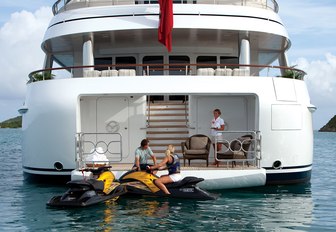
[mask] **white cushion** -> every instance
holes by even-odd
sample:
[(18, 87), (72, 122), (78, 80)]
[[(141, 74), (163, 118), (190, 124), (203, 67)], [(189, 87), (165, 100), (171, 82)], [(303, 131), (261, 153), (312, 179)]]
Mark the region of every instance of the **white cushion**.
[(101, 72), (97, 70), (84, 70), (84, 77), (99, 77), (101, 74)]
[(232, 74), (232, 69), (228, 68), (217, 68), (215, 71), (215, 75), (218, 76), (231, 76)]
[(249, 76), (250, 74), (249, 69), (243, 68), (236, 68), (233, 70), (233, 74), (231, 75), (236, 76)]
[(119, 76), (136, 76), (136, 73), (134, 69), (121, 69), (117, 72), (119, 72)]
[(116, 70), (104, 70), (101, 72), (101, 76), (104, 77), (118, 76), (118, 71)]
[(197, 70), (197, 75), (204, 76), (213, 76), (215, 72), (213, 68), (200, 68), (198, 69)]

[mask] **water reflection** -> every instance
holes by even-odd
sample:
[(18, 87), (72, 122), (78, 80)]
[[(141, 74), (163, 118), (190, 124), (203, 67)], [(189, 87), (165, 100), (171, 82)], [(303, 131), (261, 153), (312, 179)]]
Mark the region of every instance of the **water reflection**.
[[(333, 213), (335, 205), (336, 178), (332, 178), (334, 174), (332, 162), (336, 151), (335, 134), (318, 134), (321, 139), (316, 139), (314, 167), (312, 175), (312, 186), (307, 185), (270, 186), (257, 188), (221, 191), (219, 199), (212, 201), (197, 201), (181, 199), (153, 198), (123, 198), (116, 202), (111, 202), (83, 209), (55, 209), (47, 208), (45, 204), (53, 196), (62, 193), (66, 190), (66, 186), (50, 186), (24, 183), (22, 173), (21, 151), (16, 142), (0, 148), (0, 160), (2, 164), (0, 171), (3, 178), (0, 184), (0, 227), (2, 231), (123, 231), (155, 231), (159, 230), (174, 231), (308, 231), (333, 231), (335, 227), (335, 217)], [(8, 144), (10, 136), (2, 137), (0, 129), (0, 143)]]
[(133, 197), (122, 198), (115, 202), (108, 202), (88, 208), (66, 209), (56, 209), (48, 208), (44, 205), (50, 197), (66, 191), (65, 187), (57, 187), (23, 184), (20, 192), (22, 201), (19, 201), (16, 212), (23, 210), (20, 217), (20, 228), (31, 230), (42, 230), (48, 228), (70, 230), (101, 231), (155, 231), (159, 229), (179, 231), (221, 231), (225, 230), (238, 231), (307, 230), (312, 221), (313, 204), (310, 185), (276, 186), (257, 188), (221, 191), (219, 199), (212, 201), (198, 201), (182, 199), (157, 198), (145, 197), (141, 198)]
[(234, 223), (239, 225), (233, 230), (244, 230), (255, 229), (259, 231), (287, 230), (307, 230), (312, 221), (313, 202), (311, 194), (311, 187), (310, 184), (303, 185), (271, 186), (257, 188), (226, 191), (222, 192), (221, 204), (229, 206), (225, 215), (226, 219), (226, 223)]

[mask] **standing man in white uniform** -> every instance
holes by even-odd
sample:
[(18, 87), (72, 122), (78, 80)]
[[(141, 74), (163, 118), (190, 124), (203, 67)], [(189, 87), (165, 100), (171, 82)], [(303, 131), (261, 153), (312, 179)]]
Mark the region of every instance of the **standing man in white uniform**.
[[(211, 122), (211, 131), (212, 141), (214, 148), (214, 158), (216, 158), (215, 142), (216, 137), (221, 137), (222, 135), (222, 131), (224, 131), (225, 127), (224, 119), (220, 118), (221, 112), (219, 109), (215, 109), (213, 112), (214, 118)], [(222, 146), (222, 144), (217, 144), (217, 151), (221, 150)], [(214, 165), (218, 165), (220, 163), (215, 159)]]

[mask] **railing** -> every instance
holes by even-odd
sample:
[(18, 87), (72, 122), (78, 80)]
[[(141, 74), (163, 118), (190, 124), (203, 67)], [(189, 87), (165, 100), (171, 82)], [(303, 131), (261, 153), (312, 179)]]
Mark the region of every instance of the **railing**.
[[(55, 71), (65, 70), (71, 74), (71, 77), (95, 77), (106, 76), (101, 74), (100, 71), (93, 69), (99, 69), (107, 72), (110, 71), (116, 71), (107, 76), (113, 76), (116, 75), (122, 76), (120, 70), (132, 70), (131, 75), (143, 75), (148, 76), (160, 73), (159, 75), (169, 75), (169, 71), (177, 71), (182, 75), (217, 75), (217, 70), (220, 76), (274, 76), (303, 80), (306, 73), (302, 70), (291, 67), (280, 66), (258, 65), (228, 64), (200, 64), (131, 64), (115, 65), (111, 64), (105, 65), (75, 66), (52, 68), (43, 69), (35, 71), (29, 74), (29, 79), (28, 83), (38, 81), (52, 79), (56, 77), (53, 73)], [(88, 73), (88, 70), (97, 72), (92, 73)], [(198, 73), (198, 71), (203, 71), (207, 72), (202, 74), (202, 72)], [(75, 70), (76, 72), (81, 74), (74, 75)], [(231, 72), (224, 72), (229, 71)]]
[[(228, 167), (230, 163), (233, 166), (241, 162), (244, 168), (245, 165), (250, 166), (255, 166), (260, 168), (261, 152), (261, 136), (260, 132), (254, 131), (232, 131), (228, 132), (224, 131), (220, 136), (215, 137), (215, 159), (219, 162), (224, 162)], [(221, 148), (219, 151), (217, 144), (221, 144)]]
[(187, 97), (189, 96), (185, 95), (184, 96), (184, 109), (185, 119), (186, 127), (190, 127), (189, 118), (189, 112), (188, 108), (189, 110), (188, 104), (189, 104), (187, 100)]
[[(54, 4), (52, 8), (54, 16), (60, 12), (79, 8), (99, 6), (124, 5), (152, 4), (158, 4), (158, 0), (57, 0)], [(278, 12), (279, 8), (276, 0), (173, 0), (173, 4), (208, 4), (225, 5), (229, 5), (248, 6), (260, 8), (273, 10), (274, 12)]]
[(148, 95), (147, 98), (147, 123), (146, 127), (148, 128), (151, 124), (151, 108), (150, 110), (151, 106), (151, 102), (150, 97), (152, 96)]
[(108, 165), (116, 162), (120, 162), (123, 158), (122, 153), (122, 135), (119, 133), (76, 133), (76, 160), (77, 168), (96, 167), (103, 165)]

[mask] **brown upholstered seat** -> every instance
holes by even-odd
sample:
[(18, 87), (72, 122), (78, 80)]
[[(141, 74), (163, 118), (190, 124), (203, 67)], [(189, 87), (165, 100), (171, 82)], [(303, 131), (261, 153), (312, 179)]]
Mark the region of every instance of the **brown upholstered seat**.
[(186, 158), (188, 161), (189, 167), (190, 165), (190, 160), (199, 159), (206, 160), (206, 163), (208, 167), (209, 159), (209, 154), (211, 143), (211, 141), (209, 137), (205, 135), (200, 134), (196, 134), (187, 139), (186, 141), (181, 143), (182, 150), (184, 162), (184, 167)]

